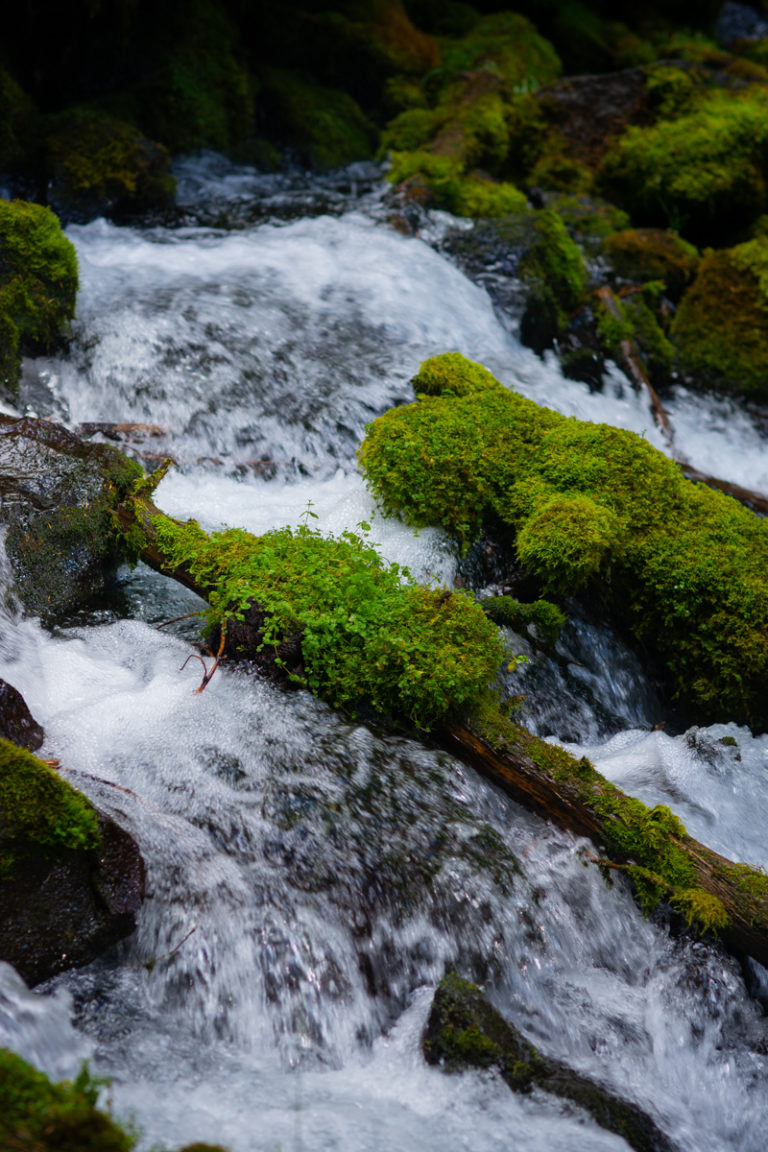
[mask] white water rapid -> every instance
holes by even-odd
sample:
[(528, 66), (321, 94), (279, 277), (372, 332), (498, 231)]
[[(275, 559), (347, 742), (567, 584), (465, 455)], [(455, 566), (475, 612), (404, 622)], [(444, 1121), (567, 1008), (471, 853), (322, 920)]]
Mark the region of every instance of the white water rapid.
[[(418, 1045), (435, 986), (450, 968), (483, 984), (499, 1009), (539, 1047), (642, 1106), (683, 1152), (758, 1152), (766, 1146), (768, 1027), (760, 999), (762, 969), (749, 978), (718, 948), (671, 935), (663, 920), (644, 921), (622, 880), (609, 889), (577, 841), (524, 811), (449, 756), (344, 718), (302, 692), (285, 692), (225, 665), (200, 696), (184, 624), (173, 634), (152, 625), (195, 608), (195, 598), (141, 568), (126, 577), (119, 598), (84, 623), (51, 632), (11, 611), (0, 620), (0, 675), (19, 689), (47, 734), (42, 754), (58, 758), (68, 779), (132, 831), (148, 864), (147, 897), (135, 936), (94, 964), (29, 992), (8, 965), (0, 965), (0, 1041), (58, 1078), (75, 1074), (82, 1059), (113, 1082), (108, 1096), (116, 1116), (141, 1129), (141, 1150), (205, 1140), (241, 1152), (619, 1152), (628, 1146), (577, 1109), (540, 1093), (516, 1097), (494, 1073), (448, 1076), (425, 1065)], [(457, 560), (439, 532), (414, 533), (378, 516), (355, 468), (354, 453), (368, 419), (412, 395), (408, 381), (426, 355), (456, 349), (487, 364), (509, 387), (569, 414), (629, 427), (663, 448), (646, 403), (615, 370), (596, 394), (520, 346), (485, 294), (425, 240), (401, 235), (386, 224), (378, 190), (359, 192), (354, 173), (341, 185), (285, 185), (205, 158), (180, 170), (189, 218), (180, 228), (125, 228), (101, 221), (68, 229), (79, 255), (82, 285), (72, 347), (66, 356), (26, 363), (23, 398), (27, 408), (70, 424), (139, 422), (159, 426), (140, 446), (149, 461), (170, 452), (180, 464), (160, 485), (156, 502), (170, 514), (258, 531), (298, 521), (309, 506), (322, 529), (337, 532), (367, 520), (385, 556), (409, 565), (418, 578), (452, 584)], [(633, 656), (599, 628), (571, 621), (551, 666), (531, 661), (522, 674), (533, 728), (591, 756), (601, 771), (647, 802), (670, 804), (697, 837), (732, 858), (768, 866), (768, 740), (727, 724), (674, 736), (652, 729), (665, 716)], [(758, 428), (736, 403), (707, 401), (680, 390), (670, 409), (679, 449), (700, 469), (768, 493), (768, 454)]]

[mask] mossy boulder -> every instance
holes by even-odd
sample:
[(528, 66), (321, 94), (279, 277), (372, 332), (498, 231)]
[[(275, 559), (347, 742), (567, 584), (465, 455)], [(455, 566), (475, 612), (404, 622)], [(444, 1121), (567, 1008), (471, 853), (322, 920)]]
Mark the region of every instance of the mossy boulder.
[(543, 211), (538, 217), (534, 226), (535, 238), (520, 260), (519, 275), (529, 290), (525, 309), (521, 321), (520, 337), (523, 343), (540, 352), (551, 346), (566, 328), (569, 316), (582, 300), (587, 282), (587, 272), (580, 250), (570, 236), (561, 218), (556, 212)]
[(31, 354), (52, 348), (73, 317), (78, 283), (78, 270), (75, 249), (62, 233), (58, 220), (50, 210), (39, 205), (16, 200), (0, 201), (0, 374), (0, 383), (13, 395), (17, 386), (21, 353)]
[(40, 134), (38, 114), (33, 102), (6, 68), (0, 65), (0, 172), (15, 183), (20, 179), (37, 182), (39, 162)]
[(525, 1093), (537, 1088), (574, 1103), (589, 1113), (598, 1125), (621, 1136), (636, 1152), (672, 1152), (674, 1146), (652, 1118), (635, 1105), (622, 1100), (610, 1090), (573, 1071), (561, 1062), (542, 1056), (492, 1005), (479, 987), (451, 973), (440, 982), (435, 994), (422, 1041), (422, 1048), (427, 1063), (440, 1065), (445, 1071), (455, 1073), (471, 1068), (496, 1069), (512, 1090)]
[(695, 276), (699, 261), (699, 253), (695, 247), (671, 231), (653, 228), (636, 228), (613, 232), (605, 237), (604, 250), (611, 262), (615, 274), (623, 281), (638, 284), (655, 281), (662, 283), (665, 294), (673, 301), (678, 301)]
[(612, 144), (601, 163), (600, 184), (606, 196), (628, 210), (638, 224), (659, 224), (672, 228), (699, 242), (728, 239), (766, 210), (766, 166), (768, 159), (768, 90), (763, 86), (754, 86), (742, 91), (712, 91), (691, 111), (646, 127), (634, 126)]
[(6, 739), (0, 739), (0, 958), (12, 964), (28, 983), (35, 984), (66, 968), (90, 962), (106, 948), (135, 930), (135, 915), (143, 898), (144, 867), (134, 840), (109, 819), (98, 814), (88, 801), (47, 764)]
[(63, 114), (56, 118), (47, 137), (48, 159), (51, 176), (49, 191), (50, 203), (62, 218), (77, 220), (87, 220), (98, 215), (119, 218), (152, 210), (165, 209), (174, 201), (175, 181), (170, 172), (170, 156), (163, 146), (148, 139), (134, 126), (104, 113), (84, 108)]
[(768, 237), (762, 236), (730, 249), (705, 252), (697, 277), (682, 299), (671, 325), (671, 333), (682, 372), (693, 387), (715, 388), (763, 399), (768, 395)]
[(268, 69), (262, 76), (260, 103), (269, 124), (271, 136), (277, 145), (290, 153), (303, 164), (321, 171), (346, 165), (356, 160), (370, 158), (377, 138), (376, 129), (352, 96), (340, 89), (329, 88), (314, 81), (309, 75), (283, 69)]
[[(453, 353), (428, 362), (433, 394), (385, 414), (369, 426), (358, 456), (369, 484), (385, 509), (416, 525), (440, 524), (467, 544), (483, 527), (515, 541), (519, 559), (550, 598), (574, 593), (596, 602), (643, 648), (664, 677), (673, 696), (704, 722), (734, 718), (762, 729), (767, 725), (766, 688), (768, 681), (768, 525), (727, 496), (685, 480), (678, 466), (640, 437), (620, 429), (564, 417), (503, 388), (484, 370)], [(437, 376), (445, 370), (446, 392), (438, 395)], [(456, 373), (462, 375), (464, 394), (456, 395)]]
[(0, 522), (7, 528), (6, 549), (13, 571), (17, 593), (27, 610), (51, 622), (86, 602), (107, 587), (123, 557), (111, 514), (143, 470), (111, 446), (87, 444), (61, 427), (41, 419), (1, 417), (0, 422)]

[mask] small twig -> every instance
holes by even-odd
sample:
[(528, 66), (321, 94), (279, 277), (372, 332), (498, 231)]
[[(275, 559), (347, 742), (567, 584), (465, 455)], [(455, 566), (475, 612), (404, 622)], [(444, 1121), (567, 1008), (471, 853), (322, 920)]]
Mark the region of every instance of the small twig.
[[(153, 957), (146, 962), (142, 962), (141, 967), (145, 968), (150, 976), (153, 971), (157, 963), (163, 960), (172, 958), (197, 929), (195, 924), (180, 942), (168, 952), (157, 957)], [(137, 965), (132, 967), (139, 967)]]
[(212, 678), (220, 662), (225, 646), (226, 634), (222, 628), (221, 640), (215, 658), (209, 650), (208, 655), (214, 662), (209, 672), (204, 659), (200, 654), (192, 653), (188, 656), (178, 671), (182, 671), (186, 666), (190, 659), (197, 659), (202, 663), (204, 670), (204, 675), (200, 686), (196, 689), (195, 694), (200, 694), (206, 687)]
[(155, 626), (155, 630), (159, 630), (180, 621), (194, 617), (202, 616), (206, 610), (202, 609), (197, 611), (184, 614)]

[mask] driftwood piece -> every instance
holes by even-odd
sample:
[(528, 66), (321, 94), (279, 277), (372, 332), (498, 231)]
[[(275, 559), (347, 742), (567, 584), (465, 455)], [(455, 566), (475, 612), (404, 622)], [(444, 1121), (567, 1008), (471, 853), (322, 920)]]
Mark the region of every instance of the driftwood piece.
[[(620, 849), (623, 815), (617, 813), (615, 799), (648, 813), (643, 805), (627, 797), (600, 775), (587, 760), (577, 761), (561, 749), (555, 749), (498, 715), (490, 723), (476, 716), (465, 723), (449, 723), (432, 733), (441, 746), (482, 773), (516, 799), (557, 824), (606, 848), (608, 861), (625, 868), (636, 882), (639, 870), (651, 877), (646, 860), (638, 862)], [(674, 846), (689, 862), (697, 890), (722, 904), (723, 921), (717, 926), (723, 942), (737, 955), (750, 956), (768, 967), (768, 874), (727, 860), (692, 838), (672, 816), (680, 830), (672, 838)], [(169, 562), (159, 546), (155, 520), (163, 515), (146, 497), (138, 496), (118, 506), (118, 522), (129, 539), (142, 538), (141, 557), (148, 565), (207, 599), (213, 589), (194, 580), (186, 566)], [(264, 618), (255, 604), (252, 616), (257, 631)], [(606, 810), (605, 798), (613, 798), (614, 810)], [(253, 636), (250, 648), (255, 651), (259, 636)]]

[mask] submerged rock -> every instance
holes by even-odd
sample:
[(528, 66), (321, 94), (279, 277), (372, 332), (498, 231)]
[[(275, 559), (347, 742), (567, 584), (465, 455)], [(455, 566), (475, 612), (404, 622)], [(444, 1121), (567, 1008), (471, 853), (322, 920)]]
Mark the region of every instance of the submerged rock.
[(110, 446), (85, 443), (62, 427), (41, 419), (0, 417), (0, 523), (7, 528), (6, 549), (12, 567), (16, 592), (27, 610), (50, 622), (99, 593), (112, 578), (123, 557), (109, 516), (142, 471), (138, 465)]
[(42, 745), (44, 738), (44, 730), (35, 720), (20, 692), (4, 680), (0, 679), (0, 736), (23, 748), (34, 752)]
[(447, 1072), (459, 1072), (468, 1068), (496, 1068), (512, 1090), (525, 1093), (537, 1087), (553, 1095), (572, 1101), (590, 1114), (598, 1125), (621, 1136), (636, 1152), (673, 1152), (674, 1146), (651, 1117), (636, 1105), (619, 1098), (610, 1090), (573, 1071), (559, 1061), (543, 1057), (489, 1002), (479, 987), (451, 973), (441, 981), (436, 992), (422, 1041), (422, 1047), (427, 1063), (441, 1065)]

